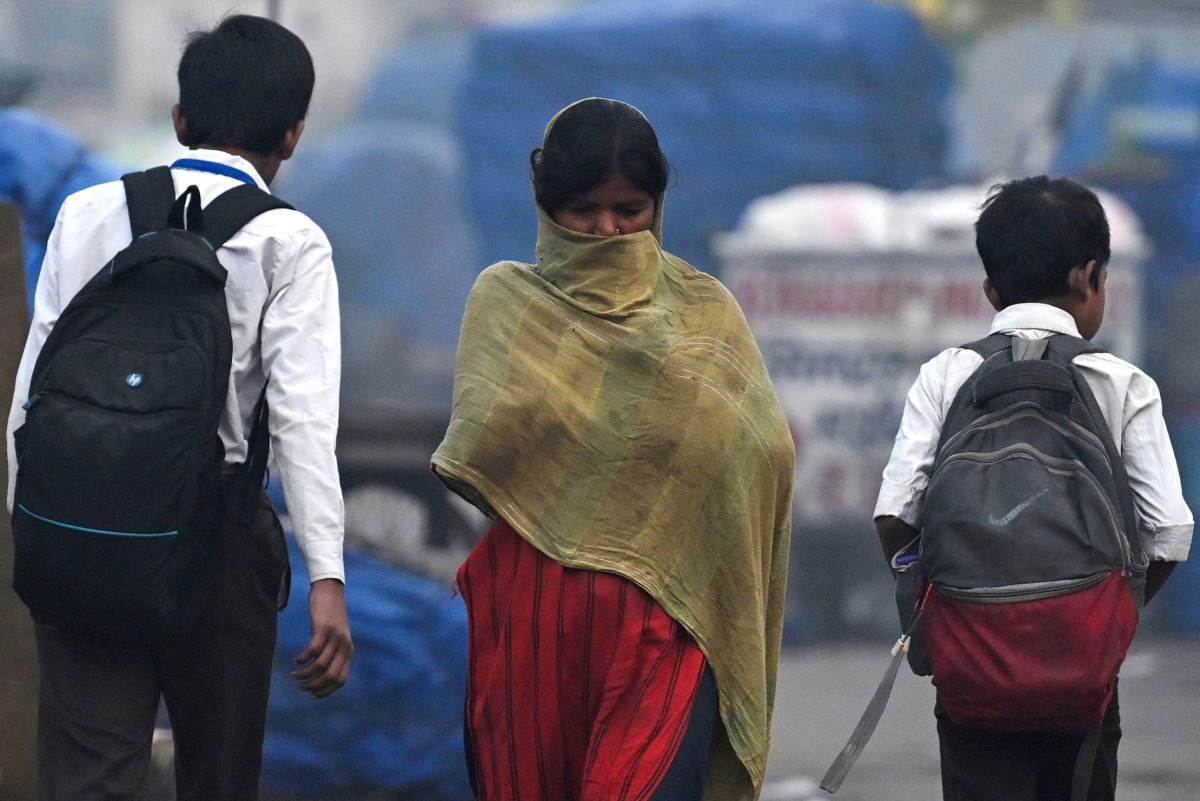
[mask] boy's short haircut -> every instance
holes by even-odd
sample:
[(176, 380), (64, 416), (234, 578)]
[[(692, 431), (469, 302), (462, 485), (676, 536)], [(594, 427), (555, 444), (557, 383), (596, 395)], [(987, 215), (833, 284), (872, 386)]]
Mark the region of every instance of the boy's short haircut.
[(305, 118), (315, 79), (312, 59), (301, 38), (269, 19), (245, 15), (228, 16), (212, 30), (190, 33), (178, 67), (179, 101), (193, 145), (239, 148), (262, 156), (273, 152), (283, 141), (285, 134)]
[[(1004, 305), (1038, 301), (1063, 296), (1069, 292), (1068, 273), (1094, 260), (1100, 268), (1110, 260), (1110, 234), (1107, 218), (1097, 196), (1084, 186), (1065, 178), (1051, 179), (1043, 175), (1015, 180), (994, 186), (983, 204), (976, 225), (976, 247), (990, 281)], [(1092, 274), (1093, 286), (1098, 288), (1100, 269)]]

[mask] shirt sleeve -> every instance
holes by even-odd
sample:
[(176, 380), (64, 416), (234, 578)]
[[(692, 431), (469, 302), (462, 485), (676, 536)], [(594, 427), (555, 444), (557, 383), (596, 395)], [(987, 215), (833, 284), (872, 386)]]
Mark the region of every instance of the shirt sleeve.
[(945, 412), (946, 383), (955, 349), (943, 352), (924, 365), (907, 395), (901, 421), (890, 457), (884, 472), (880, 491), (873, 517), (894, 516), (913, 527), (919, 529), (924, 492), (933, 466)]
[(62, 257), (62, 233), (65, 205), (59, 214), (49, 238), (35, 293), (33, 316), (14, 384), (13, 398), (6, 430), (7, 462), (7, 509), (13, 512), (17, 464), (13, 433), (25, 423), (24, 405), (28, 399), (30, 384), (34, 367), (41, 350), (50, 332), (62, 311), (58, 282)]
[(1134, 501), (1142, 544), (1151, 561), (1183, 561), (1188, 556), (1193, 528), (1193, 516), (1184, 499), (1177, 465), (1164, 420), (1159, 390), (1153, 379), (1139, 371), (1132, 376), (1125, 399), (1125, 422), (1122, 432), (1122, 455)]
[(296, 541), (305, 556), (311, 582), (330, 577), (344, 581), (343, 556), (344, 508), (335, 453), (341, 366), (340, 322), (337, 286), (330, 245), (322, 232), (314, 226), (293, 236), (279, 255), (279, 266), (262, 322), (261, 344), (263, 369), (266, 376), (273, 455), (280, 474)]

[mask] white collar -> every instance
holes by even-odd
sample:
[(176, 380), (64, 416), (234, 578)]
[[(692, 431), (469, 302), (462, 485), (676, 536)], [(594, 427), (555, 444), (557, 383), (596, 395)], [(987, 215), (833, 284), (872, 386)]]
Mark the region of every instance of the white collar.
[(1065, 310), (1043, 303), (1014, 303), (995, 314), (990, 333), (1008, 333), (1021, 329), (1034, 329), (1051, 333), (1059, 333), (1079, 337), (1080, 333), (1073, 317)]

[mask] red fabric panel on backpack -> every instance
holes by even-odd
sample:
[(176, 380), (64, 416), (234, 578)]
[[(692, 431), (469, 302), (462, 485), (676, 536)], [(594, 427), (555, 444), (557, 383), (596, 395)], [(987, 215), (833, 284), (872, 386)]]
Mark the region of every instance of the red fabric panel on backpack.
[(478, 799), (489, 801), (530, 801), (534, 799), (573, 799), (577, 801), (647, 801), (666, 775), (686, 730), (706, 659), (694, 640), (642, 589), (622, 577), (603, 572), (568, 568), (541, 553), (499, 519), (458, 571), (458, 584), (467, 607), (469, 626), (469, 665), (466, 719)]
[(939, 705), (955, 723), (979, 728), (1014, 731), (1085, 731), (1099, 727), (1111, 697), (1115, 677), (1133, 636), (1138, 617), (1128, 578), (1116, 571), (1099, 583), (1077, 592), (1044, 599), (1006, 603), (983, 603), (953, 598), (934, 587), (919, 623), (930, 656)]

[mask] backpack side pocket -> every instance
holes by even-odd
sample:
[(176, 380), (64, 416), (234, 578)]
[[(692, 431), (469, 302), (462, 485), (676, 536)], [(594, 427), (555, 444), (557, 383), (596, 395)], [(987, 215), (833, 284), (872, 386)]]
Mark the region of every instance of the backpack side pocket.
[(891, 563), (892, 570), (895, 577), (895, 597), (901, 632), (909, 634), (910, 640), (907, 652), (907, 661), (914, 674), (921, 676), (932, 675), (932, 669), (919, 627), (913, 625), (917, 618), (919, 603), (923, 597), (926, 583), (917, 568), (919, 552), (920, 538), (917, 537), (894, 556)]

